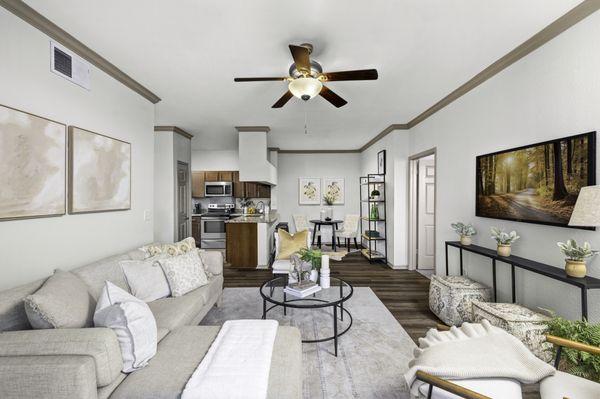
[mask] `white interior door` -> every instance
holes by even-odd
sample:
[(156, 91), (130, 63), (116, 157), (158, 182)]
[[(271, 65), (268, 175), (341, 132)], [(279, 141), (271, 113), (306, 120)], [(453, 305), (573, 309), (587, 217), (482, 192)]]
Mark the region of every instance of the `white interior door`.
[(418, 178), (417, 201), (418, 205), (417, 216), (417, 269), (435, 269), (435, 160), (427, 158), (418, 160)]
[(177, 169), (177, 229), (178, 241), (186, 238), (190, 236), (189, 227), (189, 205), (190, 201), (189, 188), (189, 180), (188, 163), (178, 162)]

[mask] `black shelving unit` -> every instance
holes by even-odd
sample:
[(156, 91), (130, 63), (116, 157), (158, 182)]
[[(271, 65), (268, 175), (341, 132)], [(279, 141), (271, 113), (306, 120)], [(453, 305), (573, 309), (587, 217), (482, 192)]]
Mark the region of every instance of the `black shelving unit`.
[[(386, 220), (387, 216), (386, 207), (386, 197), (385, 174), (369, 174), (360, 178), (360, 221), (361, 243), (363, 248), (361, 254), (371, 262), (382, 262), (387, 265), (387, 225)], [(371, 208), (373, 205), (377, 206), (379, 215), (378, 219), (371, 219)], [(365, 233), (367, 230), (372, 231), (378, 231), (383, 230), (383, 236), (371, 236)], [(371, 192), (376, 189), (381, 193), (378, 200), (371, 199)], [(363, 212), (366, 204), (366, 214)]]

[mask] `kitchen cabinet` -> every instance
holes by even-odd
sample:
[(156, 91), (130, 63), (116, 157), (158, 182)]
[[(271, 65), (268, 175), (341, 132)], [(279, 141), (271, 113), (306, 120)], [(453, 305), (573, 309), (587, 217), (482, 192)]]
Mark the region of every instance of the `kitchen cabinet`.
[(215, 182), (220, 181), (219, 177), (219, 173), (221, 172), (215, 171), (205, 171), (204, 174), (206, 183), (207, 182)]
[(205, 172), (195, 171), (197, 172), (192, 172), (192, 198), (203, 198), (205, 195), (204, 191), (205, 189), (204, 185), (205, 181)]
[(231, 171), (220, 171), (218, 172), (219, 176), (219, 181), (229, 182), (233, 182), (233, 172)]
[(192, 236), (195, 240), (196, 244), (196, 246), (200, 247), (201, 233), (201, 221), (200, 217), (192, 217)]
[(259, 184), (258, 187), (258, 198), (270, 198), (271, 196), (271, 188), (269, 185), (263, 184)]
[(245, 194), (244, 183), (239, 181), (239, 171), (235, 171), (233, 172), (232, 173), (232, 177), (234, 196), (236, 198), (241, 198), (245, 197)]
[(226, 223), (226, 260), (233, 268), (257, 268), (258, 262), (258, 223)]

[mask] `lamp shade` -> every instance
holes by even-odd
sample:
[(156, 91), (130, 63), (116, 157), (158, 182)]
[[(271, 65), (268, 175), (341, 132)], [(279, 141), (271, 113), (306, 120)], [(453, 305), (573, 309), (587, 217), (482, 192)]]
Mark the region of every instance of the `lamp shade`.
[(584, 187), (580, 190), (578, 198), (573, 211), (568, 225), (572, 226), (593, 227), (600, 226), (600, 185), (590, 186)]
[(322, 88), (322, 83), (317, 79), (310, 77), (301, 77), (303, 78), (298, 78), (290, 82), (288, 87), (290, 91), (296, 98), (307, 99), (302, 97), (307, 95), (309, 100), (319, 94)]

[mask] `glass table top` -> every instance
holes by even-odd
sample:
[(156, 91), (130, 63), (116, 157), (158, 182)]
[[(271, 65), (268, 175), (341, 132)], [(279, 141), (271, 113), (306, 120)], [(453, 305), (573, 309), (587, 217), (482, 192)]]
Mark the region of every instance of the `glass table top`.
[(292, 295), (284, 293), (284, 289), (288, 280), (286, 275), (281, 277), (277, 277), (266, 282), (260, 287), (260, 295), (267, 301), (272, 303), (289, 307), (300, 308), (310, 308), (325, 307), (335, 305), (345, 301), (351, 297), (353, 293), (353, 287), (342, 279), (330, 277), (330, 288), (321, 290), (304, 298), (299, 298)]

